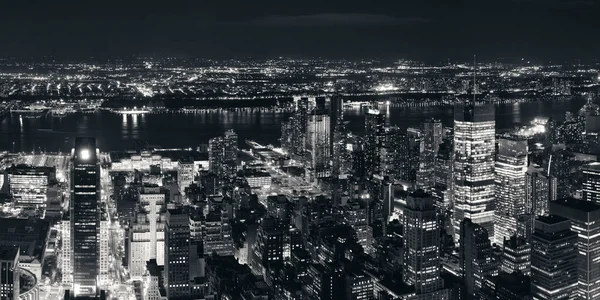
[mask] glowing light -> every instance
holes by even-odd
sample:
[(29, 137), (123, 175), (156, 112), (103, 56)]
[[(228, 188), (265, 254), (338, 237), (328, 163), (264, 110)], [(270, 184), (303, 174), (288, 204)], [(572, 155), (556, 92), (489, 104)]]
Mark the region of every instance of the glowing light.
[(79, 155), (82, 160), (87, 160), (91, 158), (91, 153), (89, 149), (83, 149), (80, 151), (80, 155)]

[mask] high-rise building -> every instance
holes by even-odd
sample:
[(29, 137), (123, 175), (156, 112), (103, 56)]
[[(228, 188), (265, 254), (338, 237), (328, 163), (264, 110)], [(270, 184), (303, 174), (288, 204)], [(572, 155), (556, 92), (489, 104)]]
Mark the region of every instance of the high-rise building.
[(192, 160), (179, 159), (177, 166), (177, 184), (181, 192), (184, 192), (186, 188), (187, 188), (193, 183), (195, 174), (194, 173), (194, 164)]
[(73, 273), (72, 275), (73, 267), (73, 255), (71, 238), (72, 238), (71, 230), (72, 230), (71, 222), (68, 215), (64, 215), (60, 223), (61, 227), (61, 238), (62, 248), (60, 254), (60, 264), (62, 276), (62, 281), (63, 287), (68, 289), (72, 289), (73, 285)]
[(255, 242), (252, 249), (252, 256), (250, 266), (254, 274), (263, 274), (265, 269), (268, 269), (271, 263), (275, 264), (282, 263), (283, 261), (284, 236), (285, 232), (284, 228), (278, 219), (271, 217), (264, 217), (262, 220), (258, 230)]
[(592, 202), (569, 198), (554, 201), (550, 203), (550, 214), (560, 216), (569, 219), (571, 223), (571, 231), (577, 234), (577, 266), (578, 282), (577, 289), (578, 299), (600, 299), (600, 205)]
[(418, 294), (426, 294), (439, 290), (443, 288), (443, 283), (440, 276), (440, 231), (437, 213), (433, 198), (422, 190), (411, 193), (407, 198), (404, 213), (404, 244), (405, 252), (403, 272), (403, 279), (407, 285), (414, 285)]
[(466, 289), (466, 294), (468, 299), (472, 299), (478, 293), (482, 286), (485, 276), (496, 276), (498, 273), (497, 263), (493, 260), (493, 251), (487, 230), (479, 224), (473, 222), (469, 219), (464, 219), (460, 225), (460, 247), (459, 251), (460, 259), (460, 266)]
[(202, 238), (204, 251), (204, 255), (209, 256), (215, 253), (218, 255), (225, 256), (233, 255), (234, 251), (230, 220), (225, 210), (214, 210), (208, 213), (204, 222), (202, 232)]
[(589, 201), (600, 204), (600, 163), (594, 162), (583, 167), (582, 172), (584, 176), (583, 187), (583, 200)]
[(99, 250), (99, 264), (98, 285), (101, 287), (105, 287), (111, 285), (110, 278), (110, 269), (112, 265), (110, 259), (110, 246), (111, 222), (107, 213), (103, 207), (101, 210), (100, 225), (100, 237), (98, 242)]
[(452, 194), (451, 190), (452, 186), (452, 152), (451, 141), (444, 141), (440, 146), (435, 161), (433, 180), (434, 183), (432, 191), (432, 196), (436, 202), (436, 206), (442, 211), (444, 212), (450, 209)]
[(190, 269), (189, 265), (190, 257), (190, 229), (188, 213), (182, 209), (168, 209), (166, 216), (165, 241), (165, 267), (164, 284), (168, 299), (189, 299), (190, 295)]
[(365, 118), (365, 140), (364, 147), (366, 176), (370, 177), (381, 172), (381, 147), (385, 136), (385, 132), (384, 128), (385, 124), (385, 115), (381, 113), (378, 109), (370, 108), (367, 112)]
[(528, 162), (527, 158), (528, 150), (527, 141), (522, 139), (510, 137), (504, 137), (499, 139), (498, 148), (498, 152), (495, 165), (495, 201), (496, 205), (494, 219), (494, 242), (498, 245), (502, 245), (505, 239), (508, 239), (517, 232), (517, 216), (525, 213), (525, 177)]
[(557, 199), (557, 181), (556, 177), (550, 176), (544, 170), (530, 166), (526, 174), (526, 188), (525, 193), (526, 213), (536, 216), (543, 216), (548, 215), (548, 203)]
[(100, 210), (99, 206), (100, 172), (98, 161), (98, 153), (95, 138), (76, 138), (73, 153), (73, 169), (71, 173), (71, 185), (72, 195), (70, 201), (71, 247), (73, 254), (72, 258), (73, 290), (74, 296), (93, 296), (97, 294), (97, 280), (99, 273), (99, 256)]
[(471, 105), (458, 105), (454, 111), (454, 145), (453, 186), (452, 190), (453, 196), (453, 218), (455, 243), (460, 239), (460, 224), (463, 219), (468, 218), (474, 223), (481, 224), (493, 238), (494, 198), (495, 189), (494, 176), (495, 134), (495, 113), (494, 106), (490, 104), (473, 104)]
[(539, 217), (535, 223), (535, 230), (532, 236), (531, 261), (531, 290), (534, 300), (542, 300), (575, 299), (578, 281), (577, 268), (577, 234), (570, 230), (571, 225), (569, 220), (560, 216), (551, 215)]
[(130, 228), (128, 241), (130, 250), (128, 254), (129, 271), (131, 277), (139, 277), (144, 274), (146, 265), (149, 260), (154, 259), (160, 265), (164, 265), (165, 207), (165, 195), (158, 186), (146, 185), (140, 189), (138, 196), (138, 210), (137, 215)]
[(504, 239), (501, 266), (501, 270), (507, 273), (520, 272), (525, 275), (529, 276), (530, 272), (531, 262), (530, 257), (531, 247), (529, 243), (522, 237), (518, 237), (515, 235), (505, 240)]
[(330, 129), (330, 116), (322, 114), (311, 114), (308, 118), (307, 130), (306, 134), (307, 138), (307, 142), (306, 149), (310, 152), (311, 158), (311, 167), (316, 178), (323, 178), (331, 175), (331, 144), (330, 140), (331, 136)]
[(18, 269), (19, 257), (19, 247), (10, 247), (4, 246), (0, 248), (0, 299), (13, 300), (19, 299), (20, 284), (20, 278)]
[(237, 171), (238, 136), (232, 129), (225, 132), (224, 137), (217, 137), (209, 140), (209, 167), (210, 171), (218, 175), (218, 176), (230, 178), (234, 177)]
[(421, 141), (421, 151), (419, 159), (419, 167), (417, 175), (417, 180), (416, 184), (418, 189), (422, 189), (427, 192), (431, 192), (434, 185), (435, 164), (438, 151), (443, 139), (443, 129), (441, 121), (433, 119), (425, 121), (421, 125), (422, 138)]
[(344, 208), (344, 221), (351, 226), (355, 230), (358, 242), (362, 246), (364, 251), (368, 253), (370, 249), (372, 240), (372, 233), (369, 229), (369, 226), (367, 218), (368, 216), (368, 208), (360, 202), (356, 201), (349, 201)]
[(532, 299), (530, 291), (530, 277), (520, 273), (510, 273), (500, 272), (498, 276), (486, 277), (481, 293), (480, 298), (482, 300), (495, 300), (499, 299), (506, 300), (530, 300)]

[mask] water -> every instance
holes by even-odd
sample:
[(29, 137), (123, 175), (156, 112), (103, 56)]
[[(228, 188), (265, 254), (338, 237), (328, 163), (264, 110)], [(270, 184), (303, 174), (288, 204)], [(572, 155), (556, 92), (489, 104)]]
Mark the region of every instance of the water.
[[(67, 152), (73, 147), (74, 138), (78, 136), (93, 136), (97, 138), (99, 148), (103, 151), (135, 149), (137, 144), (173, 148), (196, 147), (207, 143), (209, 138), (221, 135), (225, 130), (232, 129), (239, 135), (241, 143), (246, 139), (252, 139), (260, 143), (276, 144), (280, 134), (280, 123), (287, 117), (283, 114), (272, 112), (219, 112), (191, 114), (179, 113), (169, 113), (134, 115), (120, 115), (102, 111), (94, 114), (73, 114), (60, 118), (49, 115), (38, 119), (22, 119), (17, 116), (9, 116), (0, 123), (0, 150), (31, 151)], [(569, 101), (543, 102), (535, 102), (498, 105), (496, 111), (497, 130), (506, 130), (520, 124), (524, 124), (540, 116), (562, 120), (566, 111), (576, 111), (585, 103), (581, 98)], [(447, 126), (452, 125), (452, 107), (402, 107), (382, 111), (386, 114), (388, 123), (403, 127), (418, 126), (422, 120), (433, 117), (441, 120)], [(359, 109), (349, 109), (344, 112), (346, 120), (350, 121), (349, 128), (356, 133), (361, 133), (364, 128), (364, 112)]]

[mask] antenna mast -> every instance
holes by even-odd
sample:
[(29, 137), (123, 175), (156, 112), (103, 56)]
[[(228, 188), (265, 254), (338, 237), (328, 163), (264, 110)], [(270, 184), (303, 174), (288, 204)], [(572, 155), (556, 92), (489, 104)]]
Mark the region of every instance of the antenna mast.
[(477, 89), (476, 80), (476, 55), (474, 55), (473, 60), (473, 104), (474, 107), (476, 103), (476, 93)]

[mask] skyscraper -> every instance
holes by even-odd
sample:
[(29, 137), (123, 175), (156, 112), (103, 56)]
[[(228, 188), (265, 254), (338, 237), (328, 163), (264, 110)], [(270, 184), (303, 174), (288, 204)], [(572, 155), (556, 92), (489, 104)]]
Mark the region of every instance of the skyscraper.
[(4, 299), (8, 300), (19, 299), (19, 293), (20, 289), (19, 282), (20, 284), (18, 267), (19, 259), (19, 247), (12, 247), (4, 246), (0, 248), (0, 299)]
[(583, 167), (582, 172), (584, 176), (583, 189), (583, 200), (589, 201), (600, 204), (600, 163), (594, 162)]
[(577, 234), (577, 263), (578, 284), (577, 289), (578, 299), (600, 299), (600, 205), (592, 202), (569, 198), (554, 201), (550, 203), (550, 213), (559, 216), (569, 219), (571, 222), (571, 231)]
[(209, 140), (209, 167), (210, 171), (218, 175), (218, 176), (230, 178), (234, 177), (237, 171), (237, 154), (238, 150), (237, 141), (237, 135), (232, 129), (225, 132), (224, 137), (217, 137)]
[(508, 239), (517, 232), (517, 216), (525, 213), (525, 176), (527, 169), (527, 157), (528, 149), (526, 140), (510, 137), (504, 137), (499, 140), (498, 147), (498, 152), (495, 165), (495, 191), (496, 203), (494, 219), (494, 242), (498, 245), (502, 245), (505, 239)]
[(365, 156), (366, 177), (370, 177), (381, 172), (381, 147), (385, 134), (384, 126), (385, 124), (385, 116), (378, 109), (370, 108), (367, 112), (365, 118), (365, 142), (364, 144)]
[(165, 236), (165, 268), (164, 283), (168, 299), (189, 299), (190, 295), (190, 277), (189, 273), (190, 255), (190, 229), (188, 213), (182, 209), (167, 209)]
[(452, 187), (454, 209), (453, 213), (455, 242), (459, 241), (460, 235), (460, 224), (463, 219), (468, 218), (474, 223), (481, 224), (487, 231), (489, 235), (493, 237), (494, 199), (495, 186), (494, 178), (495, 132), (495, 113), (494, 106), (490, 104), (472, 104), (455, 106), (454, 117), (454, 142), (453, 189)]
[(541, 216), (548, 215), (548, 203), (557, 199), (557, 182), (556, 177), (550, 176), (542, 169), (535, 168), (530, 166), (526, 174), (525, 207), (526, 213), (535, 216)]
[(473, 222), (469, 219), (464, 219), (460, 224), (460, 247), (459, 251), (460, 261), (460, 266), (466, 289), (467, 299), (471, 299), (478, 293), (482, 286), (485, 276), (496, 276), (498, 273), (497, 263), (493, 260), (493, 251), (487, 230), (482, 226)]
[(71, 173), (71, 184), (72, 194), (70, 204), (71, 240), (72, 257), (73, 291), (75, 296), (95, 296), (97, 291), (97, 278), (99, 274), (99, 257), (100, 211), (99, 206), (100, 172), (98, 161), (98, 153), (95, 138), (76, 138), (73, 153), (73, 169)]
[(577, 272), (577, 234), (570, 230), (570, 220), (559, 216), (551, 215), (539, 217), (535, 223), (535, 230), (532, 236), (531, 263), (531, 290), (534, 300), (544, 300), (575, 299), (578, 279)]
[(307, 134), (307, 150), (310, 152), (312, 160), (311, 165), (316, 178), (321, 178), (331, 176), (331, 148), (330, 137), (331, 139), (330, 130), (330, 116), (321, 114), (311, 114), (308, 119)]
[(443, 138), (443, 129), (441, 121), (433, 119), (429, 119), (421, 124), (422, 139), (421, 140), (421, 151), (419, 159), (419, 167), (417, 175), (417, 188), (422, 189), (427, 192), (431, 192), (434, 185), (434, 174), (436, 157)]
[(422, 190), (419, 190), (410, 194), (407, 198), (404, 213), (404, 242), (405, 252), (403, 272), (403, 280), (409, 285), (414, 285), (418, 294), (430, 293), (441, 289), (443, 285), (440, 275), (440, 231), (437, 213), (433, 198)]

